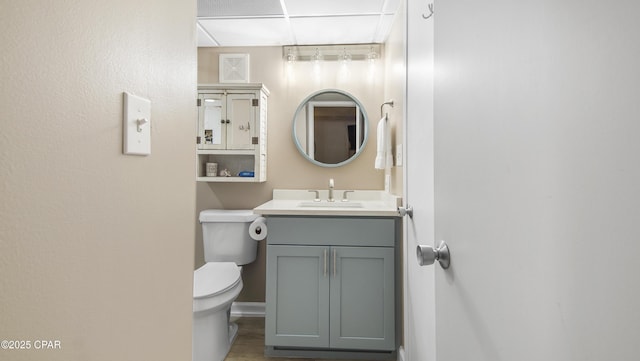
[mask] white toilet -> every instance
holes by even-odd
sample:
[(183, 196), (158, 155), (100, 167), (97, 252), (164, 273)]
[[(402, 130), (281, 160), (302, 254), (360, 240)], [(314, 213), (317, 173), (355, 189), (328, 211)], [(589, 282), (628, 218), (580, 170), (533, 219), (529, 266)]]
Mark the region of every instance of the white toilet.
[(193, 330), (192, 361), (223, 361), (227, 354), (235, 338), (237, 331), (237, 326), (229, 320), (231, 306), (243, 287), (241, 276), (241, 266), (252, 262), (256, 259), (258, 242), (252, 239), (249, 234), (249, 226), (259, 216), (254, 214), (250, 210), (205, 210), (200, 213), (199, 220), (202, 225), (204, 248), (204, 257), (206, 264), (194, 271)]

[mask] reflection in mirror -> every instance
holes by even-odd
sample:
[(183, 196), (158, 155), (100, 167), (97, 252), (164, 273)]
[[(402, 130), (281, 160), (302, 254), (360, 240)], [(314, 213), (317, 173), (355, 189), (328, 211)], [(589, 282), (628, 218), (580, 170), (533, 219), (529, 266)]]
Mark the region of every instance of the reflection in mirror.
[(348, 93), (338, 90), (331, 89), (317, 92), (306, 98), (298, 107), (294, 116), (293, 125), (293, 137), (299, 151), (309, 160), (318, 165), (330, 167), (340, 166), (349, 162), (359, 155), (365, 144), (368, 136), (368, 123), (366, 114), (361, 103)]

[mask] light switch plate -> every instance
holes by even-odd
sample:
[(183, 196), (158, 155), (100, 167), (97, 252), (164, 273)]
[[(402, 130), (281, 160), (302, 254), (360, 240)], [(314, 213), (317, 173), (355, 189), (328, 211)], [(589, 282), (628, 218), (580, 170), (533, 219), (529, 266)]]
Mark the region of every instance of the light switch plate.
[(151, 104), (150, 100), (124, 92), (123, 127), (123, 153), (135, 155), (148, 155), (151, 153), (150, 144), (151, 124), (150, 111)]
[(396, 147), (396, 166), (402, 166), (403, 164), (403, 149), (402, 144), (398, 144)]

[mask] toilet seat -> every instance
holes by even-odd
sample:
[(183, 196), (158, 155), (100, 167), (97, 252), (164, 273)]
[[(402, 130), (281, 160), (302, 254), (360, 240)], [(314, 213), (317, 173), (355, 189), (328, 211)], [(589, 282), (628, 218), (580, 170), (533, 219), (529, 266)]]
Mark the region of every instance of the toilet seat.
[(198, 299), (216, 296), (224, 293), (237, 286), (241, 281), (241, 277), (240, 268), (234, 262), (209, 262), (194, 271), (194, 282), (193, 295), (194, 299)]

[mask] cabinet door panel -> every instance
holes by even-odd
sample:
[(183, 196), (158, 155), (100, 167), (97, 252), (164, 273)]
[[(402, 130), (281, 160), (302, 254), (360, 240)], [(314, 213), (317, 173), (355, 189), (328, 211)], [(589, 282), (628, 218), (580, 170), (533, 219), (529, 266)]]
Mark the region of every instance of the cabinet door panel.
[[(395, 346), (394, 301), (394, 252), (392, 248), (365, 247), (335, 247), (332, 251), (332, 256), (335, 260), (335, 272), (331, 279), (331, 328), (330, 332), (331, 338), (330, 345), (335, 348), (393, 350)], [(334, 258), (333, 252), (337, 253)]]
[(254, 149), (256, 146), (251, 143), (257, 126), (256, 121), (256, 115), (259, 107), (252, 105), (252, 101), (257, 97), (253, 94), (227, 94), (227, 118), (231, 121), (228, 125), (227, 134), (228, 139), (227, 144), (227, 149)]
[(316, 347), (329, 347), (329, 300), (327, 295), (329, 291), (328, 262), (328, 247), (267, 246), (267, 272), (265, 344), (269, 346)]
[(199, 149), (225, 149), (226, 137), (226, 126), (222, 122), (226, 113), (226, 105), (223, 99), (224, 94), (204, 94), (200, 96), (201, 105), (199, 108), (199, 125), (198, 127), (200, 140)]

